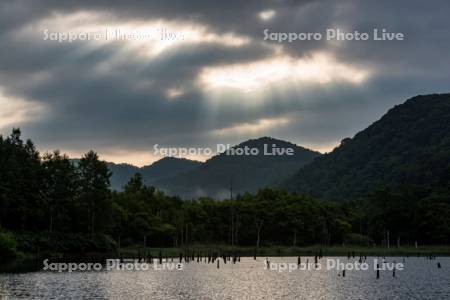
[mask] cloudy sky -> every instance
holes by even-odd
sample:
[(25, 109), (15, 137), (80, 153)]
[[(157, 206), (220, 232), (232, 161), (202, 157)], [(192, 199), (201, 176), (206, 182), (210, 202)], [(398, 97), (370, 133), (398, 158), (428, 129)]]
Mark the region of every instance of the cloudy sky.
[[(0, 8), (0, 133), (6, 135), (15, 127), (20, 127), (26, 137), (32, 138), (42, 152), (57, 148), (75, 157), (91, 149), (97, 150), (105, 160), (143, 165), (158, 159), (153, 152), (153, 145), (176, 147), (215, 147), (216, 143), (234, 144), (250, 138), (269, 136), (288, 140), (300, 145), (324, 152), (331, 150), (344, 137), (351, 136), (377, 119), (391, 107), (415, 95), (448, 91), (450, 74), (450, 2), (446, 0), (420, 1), (387, 1), (270, 0), (222, 1), (193, 0), (187, 1), (77, 1), (67, 5), (58, 0), (32, 1), (1, 1)], [(322, 40), (282, 42), (264, 40), (264, 32), (318, 32), (324, 35), (327, 29), (338, 29), (344, 32), (372, 32), (376, 28), (405, 34), (404, 41), (350, 41)], [(81, 37), (89, 32), (90, 39), (58, 42), (55, 38), (64, 38), (64, 32)]]

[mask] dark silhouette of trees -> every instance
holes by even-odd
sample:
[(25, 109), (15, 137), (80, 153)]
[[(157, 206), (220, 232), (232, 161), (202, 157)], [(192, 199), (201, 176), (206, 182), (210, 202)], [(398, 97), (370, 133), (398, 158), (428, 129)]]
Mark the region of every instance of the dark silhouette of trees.
[(79, 217), (87, 222), (87, 232), (91, 234), (105, 230), (109, 221), (109, 216), (111, 209), (111, 203), (109, 187), (109, 179), (111, 175), (105, 162), (99, 160), (98, 154), (90, 150), (80, 161), (78, 166), (79, 180), (78, 182), (80, 206), (84, 210), (84, 214)]
[(367, 197), (356, 200), (329, 201), (269, 188), (260, 190), (254, 194), (244, 194), (220, 201), (209, 198), (186, 200), (164, 194), (154, 187), (145, 185), (140, 174), (133, 175), (121, 192), (111, 192), (109, 188), (110, 173), (107, 164), (92, 150), (75, 162), (57, 151), (45, 154), (41, 157), (31, 141), (22, 141), (20, 129), (14, 129), (10, 136), (0, 138), (0, 250), (10, 256), (17, 249), (25, 251), (47, 250), (57, 252), (109, 251), (119, 245), (124, 246), (135, 244), (153, 247), (187, 246), (198, 243), (209, 244), (221, 244), (230, 243), (230, 233), (233, 229), (230, 220), (230, 210), (238, 217), (239, 237), (232, 240), (236, 246), (257, 246), (271, 245), (302, 246), (316, 244), (327, 246), (353, 243), (390, 246), (422, 244), (448, 244), (450, 235), (450, 200), (449, 176), (441, 178), (441, 182), (432, 181), (428, 186), (402, 185), (398, 188), (386, 187), (370, 191)]

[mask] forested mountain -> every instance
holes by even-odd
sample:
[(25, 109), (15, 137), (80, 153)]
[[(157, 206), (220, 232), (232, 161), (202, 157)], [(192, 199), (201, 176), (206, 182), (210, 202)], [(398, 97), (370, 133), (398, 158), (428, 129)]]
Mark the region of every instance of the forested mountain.
[[(321, 154), (288, 142), (268, 137), (263, 137), (258, 139), (249, 140), (231, 148), (231, 150), (228, 154), (222, 153), (213, 157), (197, 168), (189, 172), (157, 181), (155, 185), (170, 194), (179, 195), (187, 198), (203, 196), (209, 196), (222, 199), (222, 198), (229, 197), (231, 184), (234, 193), (255, 192), (259, 189), (265, 187), (275, 186), (287, 177), (293, 175), (295, 171), (308, 162)], [(294, 155), (268, 155), (274, 152), (273, 147), (281, 149), (292, 149)], [(258, 155), (249, 155), (249, 149), (258, 149)], [(242, 152), (248, 150), (246, 155), (238, 155), (239, 148)]]
[(120, 191), (133, 175), (140, 172), (141, 168), (128, 164), (123, 163), (121, 164), (116, 164), (111, 162), (107, 162), (108, 169), (110, 170), (112, 174), (110, 180), (110, 185), (112, 190)]
[[(129, 164), (118, 164), (107, 162), (108, 167), (112, 174), (110, 181), (112, 190), (120, 191), (135, 173), (141, 173), (145, 185), (153, 185), (171, 194), (187, 197), (209, 196), (221, 198), (229, 196), (231, 179), (233, 176), (233, 185), (236, 193), (255, 192), (260, 188), (268, 186), (275, 186), (294, 173), (300, 167), (320, 154), (314, 151), (300, 147), (291, 143), (267, 137), (250, 140), (233, 147), (235, 149), (258, 149), (259, 155), (230, 155), (220, 154), (213, 157), (204, 163), (183, 158), (165, 157), (149, 165), (140, 168)], [(266, 145), (266, 152), (273, 151), (272, 146), (285, 149), (291, 148), (294, 150), (293, 155), (264, 155), (264, 145)], [(77, 158), (71, 161), (78, 163)]]
[(142, 174), (145, 184), (149, 185), (153, 184), (159, 180), (171, 177), (179, 174), (183, 174), (190, 171), (195, 169), (201, 165), (202, 165), (202, 162), (181, 158), (169, 157), (165, 157), (159, 160), (148, 166), (142, 167), (139, 172)]
[(123, 186), (127, 183), (134, 174), (139, 173), (142, 175), (144, 184), (153, 185), (158, 180), (184, 173), (192, 170), (203, 163), (183, 158), (165, 157), (150, 165), (139, 168), (135, 166), (127, 164), (120, 164), (108, 163), (108, 167), (112, 173), (111, 180), (111, 189), (119, 191), (122, 190)]
[(339, 147), (335, 148), (331, 153), (317, 157), (314, 161), (300, 169), (296, 174), (282, 185), (288, 190), (331, 199), (341, 199), (362, 197), (377, 189), (386, 188), (393, 190), (407, 186), (418, 188), (431, 192), (446, 189), (450, 186), (450, 94), (434, 94), (411, 98), (403, 104), (394, 107), (379, 120), (353, 137), (344, 139)]
[[(140, 173), (143, 178), (143, 182), (147, 185), (153, 185), (158, 180), (184, 173), (192, 170), (203, 163), (183, 158), (165, 157), (150, 165), (139, 167), (129, 164), (124, 163), (118, 164), (110, 162), (107, 162), (108, 169), (111, 171), (110, 186), (112, 190), (121, 191), (123, 187), (136, 173)], [(71, 159), (71, 162), (78, 163), (80, 159)]]

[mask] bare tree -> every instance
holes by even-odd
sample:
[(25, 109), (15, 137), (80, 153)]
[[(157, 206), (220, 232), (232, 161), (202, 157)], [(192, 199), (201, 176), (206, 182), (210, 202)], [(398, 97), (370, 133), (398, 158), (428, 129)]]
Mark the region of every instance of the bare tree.
[(260, 236), (263, 224), (263, 220), (257, 219), (256, 220), (257, 236), (256, 247), (258, 248), (260, 244)]

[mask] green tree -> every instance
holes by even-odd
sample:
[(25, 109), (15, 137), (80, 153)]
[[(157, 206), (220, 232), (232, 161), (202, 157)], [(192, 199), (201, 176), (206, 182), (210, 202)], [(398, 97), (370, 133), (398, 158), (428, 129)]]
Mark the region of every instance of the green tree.
[(74, 203), (76, 199), (76, 184), (77, 178), (75, 168), (66, 155), (61, 155), (59, 151), (55, 151), (52, 153), (48, 153), (44, 155), (42, 164), (43, 174), (43, 198), (46, 206), (48, 218), (48, 230), (51, 232), (68, 230), (70, 222), (70, 212), (74, 207)]
[(40, 194), (41, 186), (41, 170), (39, 154), (30, 139), (25, 142), (21, 139), (21, 133), (20, 129), (13, 129), (11, 135), (5, 139), (1, 138), (0, 155), (0, 207), (1, 211), (0, 216), (1, 223), (5, 228), (16, 229), (28, 229), (26, 228), (40, 229), (42, 224), (43, 216), (42, 206)]
[(87, 232), (92, 235), (97, 232), (101, 232), (105, 231), (109, 223), (111, 215), (111, 200), (109, 188), (111, 174), (108, 169), (107, 165), (104, 161), (100, 161), (98, 154), (90, 150), (80, 161), (78, 167), (79, 176), (80, 202), (81, 206), (84, 210), (86, 223), (87, 223)]

